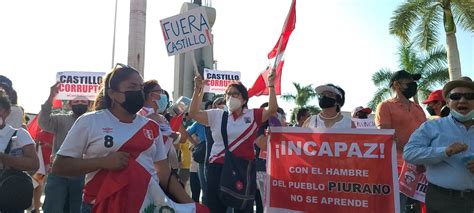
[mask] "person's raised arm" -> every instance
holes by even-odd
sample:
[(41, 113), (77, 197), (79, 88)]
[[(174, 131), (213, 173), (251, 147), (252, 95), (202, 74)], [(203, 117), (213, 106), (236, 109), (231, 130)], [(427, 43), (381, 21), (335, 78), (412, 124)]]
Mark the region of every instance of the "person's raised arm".
[(274, 71), (272, 71), (272, 74), (268, 76), (269, 97), (269, 102), (268, 108), (263, 110), (262, 121), (262, 123), (266, 122), (270, 117), (271, 116), (276, 113), (278, 109), (278, 105), (277, 101), (276, 96), (274, 85), (275, 77)]
[(51, 110), (54, 98), (58, 93), (59, 88), (58, 87), (59, 82), (56, 82), (50, 89), (50, 93), (48, 98), (45, 102), (41, 107), (41, 111), (39, 112), (38, 123), (41, 128), (42, 129), (46, 131), (52, 132), (56, 132), (58, 120), (54, 118), (56, 117), (51, 115), (52, 111), (53, 110)]
[(196, 121), (206, 126), (209, 126), (207, 114), (207, 112), (200, 109), (204, 92), (203, 91), (203, 87), (206, 82), (200, 77), (202, 76), (196, 76), (194, 79), (195, 84), (194, 88), (194, 92), (192, 98), (192, 99), (189, 110), (189, 116)]

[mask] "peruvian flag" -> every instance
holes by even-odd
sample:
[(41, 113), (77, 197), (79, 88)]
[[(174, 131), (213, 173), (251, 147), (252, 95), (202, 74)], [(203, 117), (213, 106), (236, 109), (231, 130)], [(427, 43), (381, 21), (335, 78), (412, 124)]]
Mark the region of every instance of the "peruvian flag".
[(184, 113), (180, 113), (182, 114), (177, 115), (172, 118), (171, 118), (170, 122), (170, 126), (171, 128), (174, 132), (178, 132), (182, 124), (184, 116)]
[(54, 134), (48, 132), (41, 129), (38, 123), (38, 119), (39, 115), (36, 115), (30, 123), (28, 124), (27, 129), (31, 136), (39, 146), (39, 148), (37, 151), (38, 156), (40, 164), (40, 167), (37, 173), (45, 175), (47, 169), (45, 168), (49, 167), (50, 162), (51, 164), (50, 158), (52, 151), (52, 145), (54, 137)]
[(295, 28), (296, 20), (296, 10), (295, 8), (296, 4), (296, 0), (292, 0), (292, 3), (281, 33), (279, 39), (274, 47), (268, 54), (268, 59), (274, 59), (275, 61), (274, 65), (269, 67), (259, 75), (252, 87), (248, 90), (249, 98), (253, 96), (267, 95), (269, 94), (268, 85), (268, 77), (273, 68), (275, 72), (275, 91), (276, 95), (281, 95), (281, 80), (282, 70), (284, 63), (284, 52), (286, 48), (289, 38), (291, 34)]
[(150, 171), (150, 164), (152, 159), (147, 158), (143, 153), (149, 151), (154, 144), (155, 137), (160, 135), (159, 128), (156, 123), (150, 120), (136, 132), (122, 145), (116, 150), (109, 150), (129, 153), (129, 158), (128, 165), (124, 168), (120, 170), (99, 170), (94, 174), (87, 174), (94, 176), (84, 185), (84, 202), (89, 203), (93, 203), (93, 213), (106, 213), (110, 212), (119, 213), (145, 213), (164, 212), (205, 213), (209, 212), (206, 208), (197, 203), (177, 203), (168, 197), (159, 184), (158, 178), (154, 176), (154, 170)]

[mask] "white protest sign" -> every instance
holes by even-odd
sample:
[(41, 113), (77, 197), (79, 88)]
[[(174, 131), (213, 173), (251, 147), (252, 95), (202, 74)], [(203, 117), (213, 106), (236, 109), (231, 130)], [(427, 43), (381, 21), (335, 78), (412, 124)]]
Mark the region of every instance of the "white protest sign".
[(196, 49), (207, 46), (211, 44), (211, 38), (210, 27), (204, 7), (198, 7), (187, 12), (161, 20), (160, 22), (168, 56), (174, 55), (187, 52)]
[(375, 125), (374, 119), (370, 118), (364, 119), (352, 118), (353, 123), (355, 124), (356, 128), (367, 129), (375, 129), (376, 127), (376, 123)]
[(97, 94), (100, 90), (101, 86), (105, 73), (103, 72), (90, 72), (70, 71), (65, 72), (58, 72), (56, 76), (56, 80), (61, 83), (58, 84), (59, 92), (55, 98), (59, 100), (72, 100), (77, 97), (84, 97), (90, 100), (95, 100)]
[(205, 67), (204, 72), (204, 80), (208, 80), (207, 84), (204, 88), (204, 92), (209, 92), (219, 94), (224, 94), (225, 92), (226, 87), (231, 83), (236, 81), (240, 81), (241, 77), (241, 73), (237, 71), (223, 71), (206, 69)]

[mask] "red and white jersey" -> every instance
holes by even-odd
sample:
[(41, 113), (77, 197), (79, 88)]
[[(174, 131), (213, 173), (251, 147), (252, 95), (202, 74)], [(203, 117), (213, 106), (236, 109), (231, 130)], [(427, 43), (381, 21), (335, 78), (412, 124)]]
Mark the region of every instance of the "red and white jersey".
[[(153, 176), (157, 175), (152, 162), (154, 162), (166, 159), (166, 155), (159, 129), (157, 123), (149, 119), (142, 116), (137, 115), (132, 123), (125, 123), (121, 122), (108, 110), (100, 110), (88, 113), (78, 118), (71, 129), (68, 133), (58, 153), (60, 155), (76, 158), (82, 158), (86, 159), (91, 158), (105, 157), (111, 152), (115, 152), (126, 142), (140, 129), (146, 124), (151, 121), (155, 125), (151, 125), (148, 129), (143, 129), (142, 133), (154, 139), (154, 145), (143, 152), (138, 160)], [(95, 175), (96, 171), (86, 175), (86, 184)]]
[[(254, 143), (257, 131), (262, 123), (262, 117), (263, 109), (244, 109), (242, 115), (236, 118), (233, 114), (229, 114), (227, 125), (228, 142), (230, 151), (238, 157), (250, 160), (255, 158)], [(214, 143), (212, 147), (209, 162), (212, 163), (223, 163), (224, 161), (225, 149), (222, 137), (221, 130), (222, 118), (224, 111), (220, 109), (212, 109), (210, 110), (206, 110), (208, 118), (208, 122), (210, 126)]]
[[(163, 115), (158, 114), (156, 114), (162, 118), (162, 122), (158, 121), (156, 121), (159, 125), (160, 131), (163, 138), (162, 139), (164, 143), (165, 147), (165, 153), (168, 153), (171, 148), (171, 147), (173, 144), (173, 139), (168, 136), (172, 135), (170, 134), (173, 133), (169, 124), (166, 120)], [(151, 116), (152, 114), (156, 113), (154, 109), (153, 108), (144, 106), (137, 114), (147, 117)]]
[(164, 146), (157, 123), (149, 119), (139, 115), (130, 123), (122, 123), (108, 110), (102, 110), (85, 114), (78, 119), (69, 132), (58, 153), (60, 155), (87, 159), (107, 156), (111, 152), (121, 151), (129, 153), (129, 163), (127, 167), (119, 171), (100, 170), (87, 174), (84, 195), (84, 202), (94, 204), (94, 212), (142, 212), (146, 209), (161, 208), (179, 210), (186, 212), (193, 212), (196, 204), (177, 204), (168, 198), (159, 186), (159, 181), (153, 163), (165, 159), (166, 155)]

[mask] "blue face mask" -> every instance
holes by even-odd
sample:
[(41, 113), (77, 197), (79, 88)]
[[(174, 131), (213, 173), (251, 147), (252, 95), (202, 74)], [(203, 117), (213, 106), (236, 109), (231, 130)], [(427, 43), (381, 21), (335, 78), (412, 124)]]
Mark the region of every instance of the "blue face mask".
[(471, 120), (473, 120), (474, 118), (474, 110), (471, 110), (468, 114), (464, 115), (460, 113), (455, 111), (456, 110), (451, 110), (451, 112), (450, 112), (453, 117), (460, 122), (465, 122)]
[(156, 105), (157, 103), (158, 108), (157, 112), (159, 113), (163, 113), (165, 110), (168, 104), (168, 99), (166, 95), (162, 94), (160, 96), (160, 100), (155, 100)]

